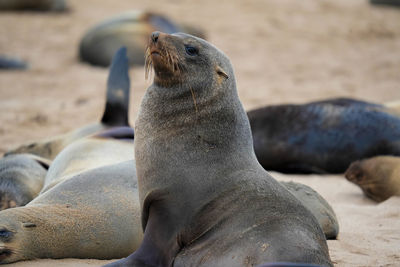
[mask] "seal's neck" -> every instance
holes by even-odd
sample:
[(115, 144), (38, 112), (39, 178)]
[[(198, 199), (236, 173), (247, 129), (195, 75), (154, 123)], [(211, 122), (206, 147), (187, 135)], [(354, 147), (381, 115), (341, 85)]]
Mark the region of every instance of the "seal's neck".
[(146, 142), (157, 141), (157, 145), (162, 145), (161, 141), (166, 145), (175, 143), (176, 145), (170, 153), (195, 154), (202, 155), (207, 152), (207, 159), (213, 154), (220, 156), (224, 153), (236, 153), (240, 155), (244, 153), (244, 158), (254, 154), (250, 126), (245, 112), (238, 98), (234, 84), (227, 88), (214, 89), (190, 87), (166, 88), (152, 85), (147, 91), (142, 103), (139, 116), (136, 122), (136, 140)]
[(139, 250), (132, 255), (132, 260), (145, 260), (149, 258), (148, 251), (153, 251), (158, 257), (151, 255), (152, 261), (159, 262), (167, 266), (171, 264), (176, 254), (185, 242), (189, 242), (197, 236), (190, 231), (186, 232), (188, 226), (210, 199), (217, 198), (222, 191), (226, 190), (226, 186), (235, 187), (243, 177), (239, 172), (259, 167), (253, 149), (251, 132), (247, 116), (238, 98), (234, 85), (216, 90), (210, 90), (216, 88), (165, 88), (153, 85), (147, 91), (143, 99), (135, 127), (135, 153), (139, 190), (139, 194), (142, 213), (142, 225), (145, 230), (144, 240)]

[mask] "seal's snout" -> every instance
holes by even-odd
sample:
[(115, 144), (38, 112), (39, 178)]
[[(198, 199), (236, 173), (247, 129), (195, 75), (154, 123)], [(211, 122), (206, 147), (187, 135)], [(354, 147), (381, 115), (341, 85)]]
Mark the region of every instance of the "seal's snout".
[(153, 32), (151, 35), (151, 39), (153, 43), (157, 43), (157, 42), (159, 38), (160, 32), (156, 31), (157, 32)]
[(350, 182), (357, 183), (362, 181), (364, 176), (363, 173), (359, 160), (355, 162), (354, 161), (346, 171), (345, 174), (346, 179), (350, 181)]
[(2, 261), (5, 261), (10, 255), (11, 257), (12, 251), (10, 249), (2, 248), (0, 248), (0, 264), (4, 263), (6, 263)]

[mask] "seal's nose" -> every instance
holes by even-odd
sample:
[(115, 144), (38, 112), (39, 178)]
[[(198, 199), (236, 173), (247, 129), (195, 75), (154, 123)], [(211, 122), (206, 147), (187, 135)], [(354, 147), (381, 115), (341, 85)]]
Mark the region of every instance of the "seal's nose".
[(151, 40), (155, 43), (157, 43), (160, 33), (161, 32), (155, 31), (157, 32), (153, 32), (151, 35)]

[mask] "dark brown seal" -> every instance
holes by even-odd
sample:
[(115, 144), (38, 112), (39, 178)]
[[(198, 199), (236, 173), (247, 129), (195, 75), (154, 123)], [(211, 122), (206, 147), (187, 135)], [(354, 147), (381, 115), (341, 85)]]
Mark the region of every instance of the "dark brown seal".
[(248, 116), (250, 121), (254, 143), (255, 153), (261, 165), (266, 169), (289, 173), (343, 173), (353, 161), (378, 155), (400, 155), (400, 117), (398, 111), (386, 106), (358, 100), (345, 98), (338, 98), (298, 105), (298, 104), (273, 105), (249, 111)]
[(395, 195), (400, 196), (400, 157), (386, 156), (378, 156), (352, 163), (345, 173), (345, 177), (351, 182), (359, 186), (366, 196), (378, 202), (382, 202)]
[(315, 217), (287, 190), (267, 173), (259, 164), (254, 153), (249, 122), (237, 95), (234, 73), (229, 60), (222, 52), (204, 40), (182, 33), (170, 35), (157, 32), (152, 34), (148, 50), (148, 60), (154, 67), (154, 82), (146, 91), (135, 126), (135, 151), (144, 236), (140, 249), (126, 258), (111, 265), (116, 266), (252, 266), (266, 262), (281, 261), (313, 263), (332, 267), (325, 237)]

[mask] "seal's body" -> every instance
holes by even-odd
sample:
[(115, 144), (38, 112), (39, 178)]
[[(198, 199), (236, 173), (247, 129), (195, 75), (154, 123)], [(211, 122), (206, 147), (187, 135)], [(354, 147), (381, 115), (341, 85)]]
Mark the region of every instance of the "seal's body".
[(392, 196), (400, 196), (400, 157), (386, 156), (379, 156), (371, 158), (352, 163), (345, 173), (345, 177), (351, 182), (352, 182), (360, 187), (366, 196), (376, 201), (381, 202), (386, 200)]
[(281, 182), (282, 185), (291, 193), (308, 209), (309, 209), (318, 221), (327, 239), (336, 239), (339, 232), (339, 224), (334, 211), (327, 201), (317, 192), (310, 187), (306, 185), (300, 183), (292, 182)]
[(237, 95), (234, 74), (228, 58), (219, 50), (204, 40), (185, 34), (168, 35), (156, 32), (152, 34), (148, 52), (149, 65), (154, 65), (154, 83), (146, 91), (135, 126), (135, 151), (144, 236), (142, 244), (135, 253), (112, 265), (145, 266), (248, 266), (270, 261), (289, 261), (321, 264), (327, 266), (331, 265), (324, 235), (314, 216), (287, 190), (270, 176), (258, 163), (254, 153), (249, 122)]
[[(128, 145), (124, 142), (112, 139), (96, 138), (85, 138), (80, 140), (79, 140), (68, 146), (59, 154), (48, 170), (43, 188), (42, 193), (48, 190), (61, 181), (87, 171), (93, 169), (103, 166), (111, 165), (116, 163), (134, 158), (133, 150), (133, 146)], [(132, 132), (132, 136), (131, 140), (133, 141), (133, 129)]]
[(46, 175), (48, 164), (41, 159), (31, 154), (18, 154), (16, 155), (11, 155), (0, 160), (0, 210), (26, 205), (31, 200), (38, 195), (43, 186), (44, 179)]
[(80, 45), (79, 51), (80, 59), (94, 65), (107, 66), (110, 64), (112, 56), (119, 47), (124, 46), (128, 47), (128, 56), (131, 65), (144, 65), (144, 60), (145, 50), (148, 38), (151, 32), (158, 30), (163, 32), (172, 33), (182, 31), (186, 31), (191, 34), (203, 36), (204, 35), (200, 30), (184, 25), (178, 25), (166, 17), (159, 14), (137, 10), (135, 11), (129, 11), (111, 18), (89, 29), (82, 39)]
[(256, 156), (261, 164), (266, 169), (289, 173), (295, 172), (300, 173), (343, 173), (352, 161), (376, 155), (400, 155), (400, 116), (393, 110), (381, 105), (350, 99), (342, 98), (308, 103), (303, 105), (283, 105), (269, 106), (247, 112), (252, 131)]

